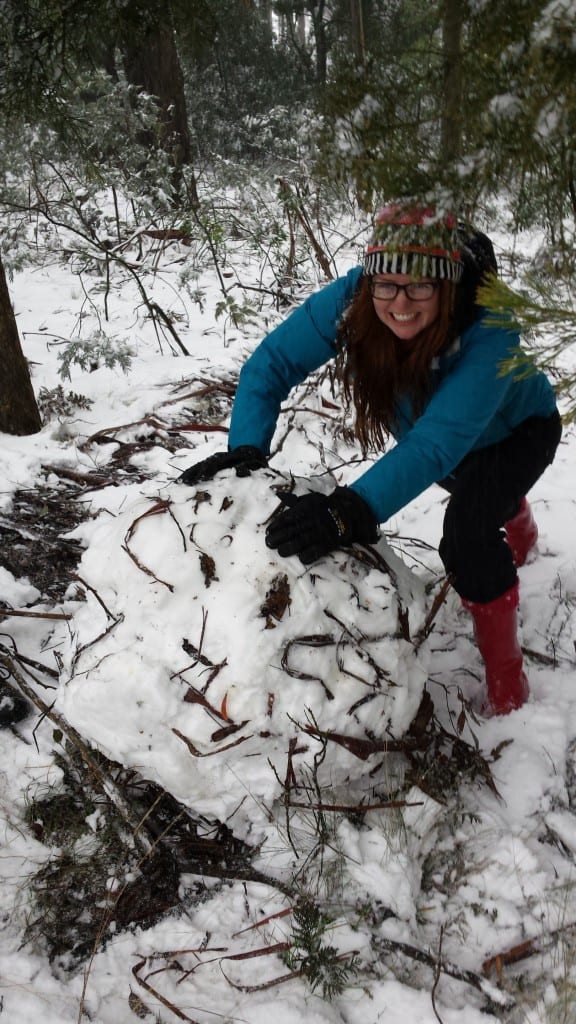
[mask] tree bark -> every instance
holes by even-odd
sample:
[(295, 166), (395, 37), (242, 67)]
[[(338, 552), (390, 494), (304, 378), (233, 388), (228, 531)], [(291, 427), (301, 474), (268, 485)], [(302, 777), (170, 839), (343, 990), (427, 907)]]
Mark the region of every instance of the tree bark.
[(326, 85), (328, 58), (328, 43), (324, 18), (325, 0), (314, 0), (314, 2), (308, 4), (308, 10), (311, 17), (313, 29), (315, 45), (316, 77), (319, 84), (323, 89)]
[(262, 16), (266, 22), (270, 38), (273, 34), (273, 21), (272, 0), (260, 0), (260, 9)]
[[(175, 184), (178, 185), (181, 167), (192, 163), (191, 145), (182, 71), (171, 23), (156, 23), (143, 39), (125, 40), (123, 47), (124, 68), (129, 82), (139, 90), (154, 96), (158, 102), (162, 131), (161, 145), (170, 155), (174, 165)], [(191, 202), (199, 203), (193, 178)], [(156, 141), (150, 138), (150, 145)]]
[(0, 375), (0, 431), (6, 433), (19, 436), (33, 434), (41, 429), (42, 424), (30, 378), (28, 366), (21, 347), (14, 313), (10, 298), (3, 265), (0, 259), (0, 356), (2, 363), (2, 371)]
[(306, 44), (306, 19), (304, 14), (299, 14), (296, 19), (296, 35), (299, 43), (303, 48)]
[(364, 64), (366, 59), (366, 45), (364, 19), (363, 0), (350, 0), (350, 48), (356, 60), (359, 64)]
[(441, 150), (440, 155), (441, 163), (445, 167), (458, 158), (462, 150), (462, 122), (463, 84), (462, 61), (462, 41), (466, 0), (445, 0), (442, 31), (443, 47), (443, 107), (441, 129)]

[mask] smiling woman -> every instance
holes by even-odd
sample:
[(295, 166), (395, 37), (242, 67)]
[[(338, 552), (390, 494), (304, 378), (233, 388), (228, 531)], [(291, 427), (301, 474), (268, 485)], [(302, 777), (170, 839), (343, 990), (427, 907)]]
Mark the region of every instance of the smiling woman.
[(440, 298), (437, 281), (429, 279), (422, 281), (415, 281), (407, 275), (395, 274), (374, 276), (371, 281), (371, 292), (377, 317), (384, 324), (400, 339), (411, 340), (417, 337), (420, 332), (437, 320), (440, 307)]
[[(355, 413), (355, 431), (363, 450), (377, 451), (379, 457), (365, 474), (325, 495), (312, 487), (308, 494), (290, 496), (289, 504), (268, 526), (265, 542), (282, 556), (297, 555), (306, 565), (339, 547), (377, 542), (379, 526), (432, 484), (438, 483), (450, 493), (438, 552), (458, 594), (473, 617), (477, 641), (486, 666), (486, 714), (503, 714), (522, 706), (529, 694), (517, 637), (518, 569), (536, 543), (537, 531), (525, 496), (553, 459), (562, 431), (553, 389), (542, 372), (519, 377), (504, 367), (521, 343), (516, 331), (491, 324), (476, 302), (476, 290), (485, 277), (498, 271), (493, 248), (488, 236), (459, 224), (455, 215), (419, 204), (390, 204), (379, 211), (363, 263), (307, 301), (264, 340), (242, 369), (230, 427), (229, 451), (185, 471), (181, 481), (191, 485), (231, 466), (241, 476), (264, 464), (269, 454), (281, 403), (295, 385), (328, 360), (335, 359), (347, 402)], [(397, 446), (387, 447), (392, 436)]]

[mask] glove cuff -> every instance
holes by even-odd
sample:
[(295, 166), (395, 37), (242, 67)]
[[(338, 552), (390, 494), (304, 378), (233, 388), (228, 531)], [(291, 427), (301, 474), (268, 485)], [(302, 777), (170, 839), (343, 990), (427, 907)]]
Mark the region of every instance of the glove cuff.
[(234, 461), (237, 477), (245, 477), (250, 475), (252, 471), (263, 468), (267, 466), (267, 458), (257, 446), (245, 445), (232, 449), (230, 454)]
[(227, 449), (230, 454), (239, 455), (243, 457), (254, 457), (265, 458), (264, 453), (256, 446), (249, 444), (232, 447), (229, 444)]
[(338, 532), (339, 540), (344, 543), (350, 543), (357, 541), (364, 543), (374, 543), (379, 539), (380, 533), (379, 523), (372, 509), (363, 498), (350, 488), (345, 487), (337, 487), (330, 497), (329, 506), (330, 515)]

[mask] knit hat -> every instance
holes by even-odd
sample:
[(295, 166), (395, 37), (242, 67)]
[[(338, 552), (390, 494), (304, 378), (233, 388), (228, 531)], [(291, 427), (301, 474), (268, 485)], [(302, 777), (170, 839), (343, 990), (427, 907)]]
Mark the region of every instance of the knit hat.
[(376, 216), (374, 232), (366, 251), (364, 262), (364, 273), (368, 275), (375, 274), (410, 274), (416, 278), (425, 277), (444, 279), (457, 282), (461, 279), (464, 267), (461, 257), (456, 218), (451, 214), (437, 214), (433, 208), (411, 207), (402, 207), (396, 204), (391, 204), (382, 208)]

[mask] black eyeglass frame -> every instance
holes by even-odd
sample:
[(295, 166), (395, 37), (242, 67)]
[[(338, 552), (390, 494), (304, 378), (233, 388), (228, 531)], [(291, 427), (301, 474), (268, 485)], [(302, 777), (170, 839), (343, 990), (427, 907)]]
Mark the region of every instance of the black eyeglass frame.
[[(407, 297), (412, 301), (419, 302), (426, 301), (432, 298), (438, 287), (440, 282), (436, 280), (424, 282), (414, 281), (404, 285), (393, 282), (381, 281), (375, 281), (372, 277), (370, 280), (370, 290), (373, 298), (385, 301), (393, 301), (397, 296), (399, 291), (404, 291)], [(376, 290), (379, 286), (389, 289), (394, 289), (393, 294), (383, 295), (378, 295)], [(415, 289), (427, 289), (427, 295), (415, 295), (410, 292)]]

